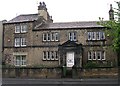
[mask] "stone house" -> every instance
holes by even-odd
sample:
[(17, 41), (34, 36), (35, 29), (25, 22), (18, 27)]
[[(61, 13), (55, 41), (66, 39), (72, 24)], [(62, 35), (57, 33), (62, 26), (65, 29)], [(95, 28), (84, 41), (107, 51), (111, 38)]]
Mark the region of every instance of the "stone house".
[[(106, 28), (102, 26), (97, 24), (97, 21), (73, 22), (69, 22), (53, 23), (52, 17), (49, 14), (47, 10), (46, 6), (44, 2), (40, 3), (38, 7), (38, 14), (30, 14), (20, 15), (7, 22), (3, 24), (3, 38), (4, 36), (3, 43), (3, 59), (5, 63), (19, 67), (40, 66), (54, 67), (63, 66), (71, 67), (75, 66), (78, 67), (82, 67), (88, 63), (90, 61), (98, 64), (102, 66), (105, 65), (109, 66), (111, 65), (112, 66), (117, 63), (117, 58), (115, 52), (110, 48), (111, 42), (112, 39), (107, 35), (105, 34), (105, 30)], [(114, 18), (113, 14), (112, 5), (109, 12), (110, 19)]]

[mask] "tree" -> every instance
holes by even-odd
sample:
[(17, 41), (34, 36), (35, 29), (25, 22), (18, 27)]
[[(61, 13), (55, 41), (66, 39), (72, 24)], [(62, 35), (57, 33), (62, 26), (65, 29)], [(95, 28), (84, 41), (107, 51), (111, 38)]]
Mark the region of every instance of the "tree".
[(118, 17), (117, 18), (116, 21), (114, 18), (112, 21), (112, 19), (108, 21), (104, 21), (103, 18), (100, 18), (100, 20), (99, 24), (108, 28), (106, 30), (107, 36), (110, 36), (112, 39), (112, 46), (113, 50), (117, 53), (117, 59), (118, 57), (117, 61), (118, 59), (118, 65), (120, 68), (120, 2), (116, 2), (118, 6), (118, 9), (114, 9), (116, 10), (113, 15)]

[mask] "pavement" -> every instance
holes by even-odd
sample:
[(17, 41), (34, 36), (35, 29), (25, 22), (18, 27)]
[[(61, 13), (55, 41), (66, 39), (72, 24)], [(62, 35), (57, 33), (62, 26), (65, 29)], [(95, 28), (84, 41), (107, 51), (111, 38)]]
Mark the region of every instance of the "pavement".
[(99, 78), (95, 79), (28, 79), (14, 78), (3, 78), (2, 81), (2, 86), (120, 86), (118, 82), (118, 79), (97, 79)]

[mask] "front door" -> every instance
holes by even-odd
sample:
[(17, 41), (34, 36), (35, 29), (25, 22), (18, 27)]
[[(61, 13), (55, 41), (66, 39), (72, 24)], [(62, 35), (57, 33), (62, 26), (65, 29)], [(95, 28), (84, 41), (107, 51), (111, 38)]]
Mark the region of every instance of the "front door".
[(66, 65), (68, 67), (73, 67), (74, 65), (74, 52), (67, 52)]

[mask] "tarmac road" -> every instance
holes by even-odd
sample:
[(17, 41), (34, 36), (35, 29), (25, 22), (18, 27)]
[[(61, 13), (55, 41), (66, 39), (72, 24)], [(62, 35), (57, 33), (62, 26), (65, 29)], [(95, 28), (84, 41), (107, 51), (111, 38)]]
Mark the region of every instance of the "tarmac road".
[(2, 86), (120, 86), (118, 83), (118, 79), (23, 79), (9, 78), (6, 78), (2, 79)]

